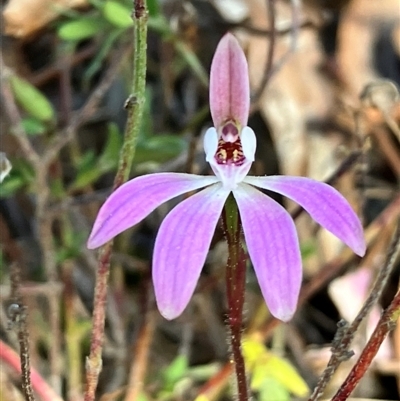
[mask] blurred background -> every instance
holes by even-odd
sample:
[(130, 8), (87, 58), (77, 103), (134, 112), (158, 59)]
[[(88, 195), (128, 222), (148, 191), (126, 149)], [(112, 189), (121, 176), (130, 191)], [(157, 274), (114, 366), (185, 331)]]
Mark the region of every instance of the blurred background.
[[(253, 102), (249, 123), (258, 137), (257, 157), (252, 172), (256, 175), (283, 174), (307, 176), (332, 183), (350, 202), (363, 221), (369, 249), (362, 261), (329, 234), (315, 225), (305, 213), (296, 218), (304, 264), (304, 289), (296, 316), (288, 325), (272, 322), (249, 263), (243, 329), (245, 358), (254, 400), (279, 401), (307, 399), (329, 359), (338, 320), (352, 321), (366, 298), (378, 271), (382, 268), (400, 211), (399, 185), (400, 173), (400, 4), (398, 0), (147, 0), (149, 13), (147, 90), (145, 108), (131, 176), (163, 171), (211, 174), (202, 149), (202, 135), (212, 125), (208, 102), (208, 78), (211, 59), (220, 38), (229, 30), (239, 39), (248, 59)], [(1, 401), (23, 401), (20, 375), (4, 353), (19, 350), (17, 321), (12, 316), (22, 299), (27, 308), (26, 327), (29, 334), (31, 364), (58, 395), (60, 400), (83, 401), (85, 358), (89, 352), (97, 252), (87, 250), (85, 244), (98, 209), (111, 191), (126, 121), (125, 103), (130, 93), (133, 44), (130, 0), (2, 0), (0, 139), (0, 339)], [(151, 252), (161, 220), (180, 199), (176, 199), (155, 210), (147, 219), (115, 239), (106, 316), (106, 332), (98, 397), (100, 401), (233, 400), (235, 392), (229, 362), (224, 272), (227, 253), (222, 231), (217, 229), (196, 293), (182, 317), (168, 323), (156, 311), (151, 280)], [(398, 326), (383, 344), (371, 368), (353, 395), (355, 399), (399, 400), (400, 376), (400, 330)], [(399, 285), (400, 264), (398, 259), (381, 298), (359, 329), (351, 347), (357, 356), (379, 320), (381, 309), (389, 304)], [(322, 397), (330, 398), (340, 386), (356, 359), (352, 358), (342, 364)], [(274, 197), (295, 214), (296, 206), (279, 197)], [(141, 394), (133, 398), (128, 382)]]

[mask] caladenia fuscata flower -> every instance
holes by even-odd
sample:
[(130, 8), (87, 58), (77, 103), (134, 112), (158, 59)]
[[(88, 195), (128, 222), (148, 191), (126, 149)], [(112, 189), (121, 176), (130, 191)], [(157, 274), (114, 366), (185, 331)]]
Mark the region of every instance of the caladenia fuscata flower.
[(205, 176), (181, 173), (156, 173), (137, 177), (118, 188), (101, 207), (88, 241), (88, 248), (97, 248), (125, 230), (138, 223), (164, 202), (186, 193), (205, 188), (180, 203), (170, 211), (160, 226), (155, 242), (152, 266), (152, 272), (157, 304), (160, 312), (166, 319), (173, 319), (180, 315), (189, 302), (194, 291), (207, 255), (214, 232), (228, 196), (233, 195), (238, 208), (246, 246), (264, 298), (271, 313), (282, 321), (288, 321), (295, 312), (302, 278), (302, 265), (298, 239), (294, 223), (287, 211), (274, 200), (256, 188), (261, 188), (284, 195), (301, 205), (313, 219), (340, 239), (361, 257), (365, 252), (365, 244), (362, 227), (358, 218), (344, 197), (331, 186), (305, 177), (285, 176), (270, 176), (256, 177), (247, 175), (255, 157), (256, 137), (252, 129), (247, 126), (250, 103), (248, 69), (245, 56), (237, 40), (230, 34), (226, 34), (219, 43), (212, 62), (210, 78), (210, 106), (214, 127), (208, 129), (204, 137), (205, 156), (215, 175)]

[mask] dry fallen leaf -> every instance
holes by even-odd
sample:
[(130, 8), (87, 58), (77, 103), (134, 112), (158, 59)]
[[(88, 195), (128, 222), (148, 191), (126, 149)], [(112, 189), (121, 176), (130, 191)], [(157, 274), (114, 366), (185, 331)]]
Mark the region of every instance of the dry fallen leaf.
[(355, 103), (364, 86), (379, 78), (374, 66), (374, 62), (373, 51), (377, 42), (378, 36), (383, 30), (393, 27), (393, 31), (392, 38), (394, 47), (399, 49), (400, 23), (399, 17), (400, 9), (399, 0), (383, 0), (379, 1), (361, 0), (352, 0), (342, 15), (339, 22), (337, 37), (338, 44), (337, 57), (341, 76), (349, 92), (351, 98)]
[[(362, 267), (355, 271), (347, 274), (342, 277), (335, 279), (329, 286), (328, 290), (331, 298), (338, 309), (342, 318), (350, 322), (354, 320), (364, 303), (369, 293), (372, 283), (374, 279), (372, 270), (368, 267)], [(381, 308), (377, 305), (375, 305), (366, 319), (364, 328), (365, 334), (358, 333), (357, 339), (353, 345), (353, 349), (357, 355), (365, 345), (366, 342), (374, 330), (381, 316)], [(386, 360), (392, 359), (393, 353), (389, 339), (386, 338), (379, 349), (375, 359)]]
[(4, 34), (25, 39), (44, 27), (50, 22), (57, 18), (62, 12), (68, 9), (82, 7), (88, 4), (87, 0), (10, 0), (7, 4), (3, 11), (4, 25)]

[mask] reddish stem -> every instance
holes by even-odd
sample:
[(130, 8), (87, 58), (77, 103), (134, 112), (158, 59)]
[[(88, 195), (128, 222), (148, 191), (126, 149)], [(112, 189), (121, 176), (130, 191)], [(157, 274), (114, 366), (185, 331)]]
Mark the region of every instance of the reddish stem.
[(383, 341), (389, 332), (394, 329), (396, 321), (400, 314), (400, 290), (399, 290), (389, 306), (383, 314), (376, 328), (366, 346), (363, 350), (357, 362), (340, 388), (332, 399), (332, 401), (343, 401), (347, 399), (366, 372), (379, 349)]
[[(42, 401), (62, 401), (62, 399), (47, 383), (34, 368), (30, 368), (30, 376), (31, 382), (33, 389), (37, 394)], [(21, 374), (21, 367), (20, 358), (18, 354), (6, 344), (0, 340), (0, 360), (12, 369), (15, 373)]]
[(242, 318), (242, 314), (244, 302), (246, 266), (246, 255), (241, 244), (241, 225), (236, 205), (233, 199), (229, 198), (225, 207), (225, 212), (223, 215), (223, 225), (228, 244), (228, 257), (226, 271), (226, 278), (228, 305), (228, 319), (230, 330), (231, 349), (236, 375), (239, 401), (248, 401), (247, 381), (245, 370), (245, 365), (241, 349)]
[(101, 251), (98, 270), (96, 274), (96, 284), (94, 298), (94, 306), (92, 322), (93, 323), (91, 340), (90, 353), (86, 361), (86, 383), (84, 401), (93, 401), (95, 398), (95, 393), (97, 386), (99, 377), (102, 367), (102, 349), (104, 340), (105, 308), (107, 297), (110, 260), (112, 249), (112, 242), (108, 242)]

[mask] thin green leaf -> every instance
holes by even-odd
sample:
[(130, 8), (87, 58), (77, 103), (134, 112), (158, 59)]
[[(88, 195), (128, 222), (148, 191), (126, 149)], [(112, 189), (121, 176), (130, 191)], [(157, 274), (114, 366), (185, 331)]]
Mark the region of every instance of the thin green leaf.
[(203, 85), (206, 87), (208, 86), (208, 75), (199, 60), (196, 54), (182, 41), (178, 39), (175, 43), (175, 46), (178, 52), (183, 58)]
[(148, 138), (138, 144), (135, 159), (137, 163), (142, 163), (150, 161), (154, 161), (158, 163), (163, 163), (177, 156), (186, 149), (187, 145), (186, 141), (182, 138), (172, 135), (160, 135)]
[(149, 13), (149, 16), (154, 17), (159, 15), (160, 13), (159, 0), (147, 0), (147, 5)]
[(119, 2), (114, 0), (106, 1), (102, 10), (103, 15), (106, 20), (115, 26), (121, 28), (128, 28), (133, 26), (133, 21), (131, 15), (131, 10)]
[(89, 151), (84, 155), (79, 164), (78, 169), (77, 175), (75, 180), (72, 184), (70, 189), (75, 190), (83, 188), (88, 185), (91, 184), (98, 179), (101, 174), (97, 167), (95, 156), (93, 151)]
[(114, 123), (110, 123), (108, 126), (108, 134), (107, 141), (105, 145), (104, 149), (97, 162), (97, 166), (102, 172), (106, 172), (116, 167), (117, 167), (119, 154), (122, 146), (122, 136), (119, 131), (118, 126)]
[[(277, 356), (270, 354), (265, 360), (264, 362), (259, 364), (260, 373), (266, 377), (271, 377), (282, 384), (288, 391), (299, 397), (305, 397), (309, 391), (309, 389), (306, 383), (298, 373), (294, 367), (286, 360)], [(261, 377), (259, 381), (263, 381)], [(254, 371), (254, 377), (256, 374)]]
[(115, 42), (124, 31), (119, 29), (110, 32), (109, 36), (106, 36), (99, 50), (95, 56), (93, 60), (85, 72), (83, 78), (83, 83), (84, 87), (89, 87), (89, 83), (93, 76), (102, 68), (102, 63), (109, 53), (112, 47)]
[(46, 130), (46, 125), (41, 121), (33, 117), (27, 117), (22, 120), (22, 125), (27, 135), (33, 136), (37, 135), (41, 135), (45, 133), (47, 129)]
[(21, 176), (17, 175), (13, 176), (9, 176), (0, 186), (0, 198), (6, 198), (11, 196), (14, 195), (17, 190), (25, 185), (26, 185), (26, 181)]
[(78, 41), (90, 38), (94, 36), (100, 32), (104, 30), (104, 24), (101, 19), (97, 15), (92, 17), (85, 17), (70, 21), (65, 22), (60, 25), (57, 32), (60, 38), (66, 41)]
[(259, 401), (290, 401), (290, 395), (286, 388), (280, 383), (276, 380), (272, 378), (265, 378), (262, 384), (259, 389)]
[(188, 368), (188, 361), (186, 355), (178, 355), (167, 368), (163, 371), (163, 377), (165, 386), (164, 387), (168, 389), (172, 388), (178, 381), (184, 377)]
[(33, 117), (41, 121), (48, 122), (52, 120), (55, 115), (54, 110), (51, 104), (43, 94), (35, 87), (27, 81), (15, 75), (13, 75), (10, 79), (11, 86), (16, 100), (21, 107), (29, 114)]

